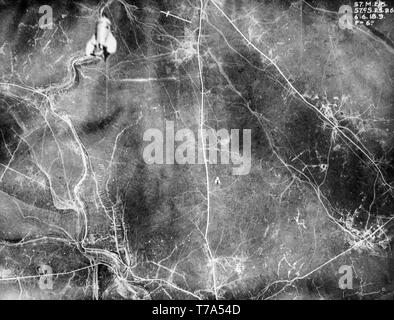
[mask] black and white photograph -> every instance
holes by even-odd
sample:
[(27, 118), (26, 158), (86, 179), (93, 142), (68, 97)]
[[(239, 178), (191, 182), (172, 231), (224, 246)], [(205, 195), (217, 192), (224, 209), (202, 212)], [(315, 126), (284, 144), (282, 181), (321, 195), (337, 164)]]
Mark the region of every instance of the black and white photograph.
[(150, 301), (144, 318), (155, 317), (224, 319), (241, 316), (247, 309), (241, 301), (251, 301), (263, 309), (265, 300), (394, 300), (394, 1), (301, 0), (0, 0), (0, 300), (122, 301), (135, 305)]

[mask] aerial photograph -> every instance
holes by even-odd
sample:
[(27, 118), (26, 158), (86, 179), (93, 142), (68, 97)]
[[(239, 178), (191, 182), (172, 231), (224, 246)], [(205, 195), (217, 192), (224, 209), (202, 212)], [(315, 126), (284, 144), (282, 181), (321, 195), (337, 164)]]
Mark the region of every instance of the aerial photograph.
[(152, 315), (172, 315), (174, 319), (203, 315), (215, 320), (244, 313), (242, 301), (285, 300), (394, 300), (394, 1), (301, 0), (0, 0), (0, 300), (96, 300), (149, 301)]

